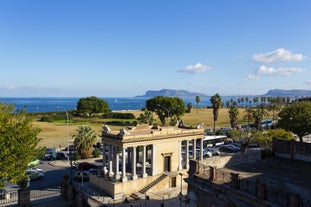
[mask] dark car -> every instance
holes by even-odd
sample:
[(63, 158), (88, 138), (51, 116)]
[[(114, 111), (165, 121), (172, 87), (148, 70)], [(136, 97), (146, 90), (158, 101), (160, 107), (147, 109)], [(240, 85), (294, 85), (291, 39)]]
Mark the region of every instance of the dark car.
[(0, 189), (0, 199), (6, 199), (7, 195), (8, 195), (5, 189)]
[(80, 171), (83, 171), (81, 170), (86, 171), (87, 171), (92, 168), (97, 168), (97, 165), (87, 162), (81, 162), (83, 163), (78, 163), (77, 169)]

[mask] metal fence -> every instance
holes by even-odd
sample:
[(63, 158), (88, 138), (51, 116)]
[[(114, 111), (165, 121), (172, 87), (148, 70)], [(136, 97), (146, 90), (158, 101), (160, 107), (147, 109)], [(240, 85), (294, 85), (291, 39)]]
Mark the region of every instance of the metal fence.
[[(30, 200), (33, 201), (42, 199), (47, 198), (60, 196), (61, 190), (61, 189), (60, 185), (57, 185), (53, 186), (47, 186), (39, 188), (33, 188), (29, 189), (30, 191)], [(16, 206), (18, 203), (18, 190), (14, 190), (10, 191), (6, 191), (4, 195), (0, 197), (0, 207)]]

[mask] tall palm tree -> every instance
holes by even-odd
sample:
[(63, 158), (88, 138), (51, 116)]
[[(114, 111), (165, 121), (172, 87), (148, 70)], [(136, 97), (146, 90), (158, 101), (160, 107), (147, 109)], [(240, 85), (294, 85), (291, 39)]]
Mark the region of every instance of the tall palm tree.
[(267, 117), (268, 115), (268, 113), (263, 106), (259, 106), (255, 108), (252, 113), (253, 113), (253, 117), (255, 118), (255, 122), (257, 130), (261, 129), (262, 127), (261, 128), (262, 121), (266, 115)]
[(200, 96), (196, 96), (195, 100), (197, 104), (197, 114), (198, 112), (198, 105), (200, 102)]
[(250, 125), (250, 123), (253, 118), (253, 108), (249, 107), (248, 107), (244, 110), (244, 114), (243, 118), (248, 120), (248, 125)]
[(238, 107), (236, 105), (232, 105), (234, 106), (231, 106), (228, 112), (229, 113), (230, 123), (232, 128), (236, 127), (237, 126), (237, 122), (239, 113)]
[(218, 118), (218, 114), (219, 110), (222, 106), (223, 105), (221, 97), (217, 92), (215, 95), (210, 98), (210, 102), (212, 103), (213, 112), (214, 122), (214, 134), (216, 131), (216, 122)]
[(96, 142), (97, 136), (95, 132), (93, 131), (91, 127), (85, 126), (79, 126), (79, 127), (77, 130), (78, 134), (76, 135), (74, 135), (74, 143), (76, 147), (77, 152), (78, 152), (82, 159), (90, 158), (93, 150), (93, 146)]

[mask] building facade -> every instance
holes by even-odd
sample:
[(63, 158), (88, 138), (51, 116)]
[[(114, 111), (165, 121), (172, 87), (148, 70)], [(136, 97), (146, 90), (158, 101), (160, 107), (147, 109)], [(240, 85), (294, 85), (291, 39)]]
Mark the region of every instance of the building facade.
[(118, 132), (112, 132), (107, 126), (103, 126), (102, 138), (103, 148), (103, 167), (101, 175), (91, 176), (90, 183), (101, 188), (115, 199), (134, 194), (143, 194), (147, 191), (159, 190), (165, 188), (173, 188), (181, 185), (182, 179), (178, 179), (179, 176), (187, 176), (186, 172), (189, 167), (189, 160), (194, 159), (203, 160), (203, 144), (204, 130), (201, 125), (194, 127), (187, 127), (181, 126), (177, 127), (166, 127), (142, 125), (126, 129), (122, 129)]

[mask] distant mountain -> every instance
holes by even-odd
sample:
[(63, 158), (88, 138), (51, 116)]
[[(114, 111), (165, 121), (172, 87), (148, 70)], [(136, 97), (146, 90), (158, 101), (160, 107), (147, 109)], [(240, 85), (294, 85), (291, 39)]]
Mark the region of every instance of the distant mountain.
[(296, 89), (292, 90), (288, 90), (274, 89), (275, 90), (270, 90), (265, 94), (262, 96), (267, 96), (278, 97), (276, 96), (285, 97), (302, 97), (311, 96), (311, 91), (309, 90), (302, 90)]
[(194, 92), (190, 92), (185, 90), (179, 90), (167, 89), (163, 89), (161, 90), (157, 90), (159, 91), (153, 90), (148, 90), (144, 95), (138, 96), (136, 97), (147, 97), (164, 96), (171, 97), (188, 98), (195, 98), (196, 96), (200, 96), (200, 98), (206, 98), (208, 97), (206, 94)]

